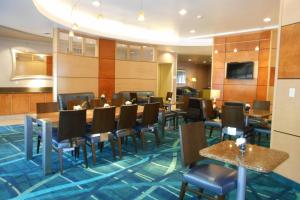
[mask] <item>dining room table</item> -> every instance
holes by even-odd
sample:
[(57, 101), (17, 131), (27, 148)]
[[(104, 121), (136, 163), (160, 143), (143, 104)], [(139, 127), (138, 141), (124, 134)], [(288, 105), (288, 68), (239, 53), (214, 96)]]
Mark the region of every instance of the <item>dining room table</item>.
[(238, 167), (237, 180), (237, 200), (244, 200), (246, 195), (246, 189), (247, 169), (262, 173), (270, 173), (278, 166), (282, 163), (289, 158), (288, 153), (281, 151), (264, 147), (259, 146), (250, 144), (246, 144), (246, 149), (242, 152), (239, 147), (237, 147), (234, 141), (227, 140), (203, 149), (198, 152), (201, 156), (227, 163), (234, 165)]
[[(59, 112), (53, 112), (49, 113), (40, 113), (42, 114), (30, 113), (25, 115), (24, 124), (24, 134), (25, 156), (27, 160), (32, 160), (33, 156), (33, 130), (34, 124), (40, 125), (42, 132), (43, 149), (42, 152), (42, 161), (43, 175), (47, 175), (52, 173), (52, 166), (51, 168), (52, 162), (51, 156), (52, 148), (52, 127), (58, 126), (59, 120)], [(88, 109), (86, 112), (86, 122), (88, 123), (92, 122), (93, 118), (93, 109)], [(140, 116), (143, 114), (144, 106), (139, 105), (137, 111), (137, 115)], [(115, 118), (118, 119), (120, 115), (120, 107), (116, 107)]]
[(250, 111), (245, 112), (245, 125), (247, 126), (249, 123), (249, 118), (261, 119), (266, 118), (272, 115), (272, 113), (270, 110), (266, 110), (252, 109), (248, 110)]

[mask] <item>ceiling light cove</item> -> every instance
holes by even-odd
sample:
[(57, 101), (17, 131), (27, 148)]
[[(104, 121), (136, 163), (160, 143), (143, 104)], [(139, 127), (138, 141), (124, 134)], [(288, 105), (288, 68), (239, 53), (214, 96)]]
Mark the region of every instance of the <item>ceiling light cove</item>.
[(192, 34), (196, 32), (193, 28), (191, 31), (190, 29), (190, 33), (192, 33)]
[(262, 20), (267, 23), (270, 22), (271, 22), (271, 18), (269, 17), (267, 17)]
[[(97, 14), (88, 12), (83, 9), (77, 8), (71, 17), (71, 12), (72, 6), (69, 1), (53, 0), (33, 0), (33, 2), (38, 11), (51, 20), (57, 23), (75, 30), (77, 27), (79, 31), (98, 36), (117, 39), (130, 41), (164, 45), (194, 46), (208, 46), (212, 45), (212, 38), (190, 39), (191, 38), (180, 37), (178, 32), (170, 28), (151, 29), (147, 27), (136, 25), (123, 23), (123, 22), (101, 17), (97, 17)], [(138, 18), (139, 22), (145, 20), (144, 12), (140, 12)], [(75, 29), (74, 29), (73, 25), (75, 21), (76, 23)]]
[(92, 5), (96, 7), (99, 7), (100, 6), (100, 2), (96, 0), (92, 2)]

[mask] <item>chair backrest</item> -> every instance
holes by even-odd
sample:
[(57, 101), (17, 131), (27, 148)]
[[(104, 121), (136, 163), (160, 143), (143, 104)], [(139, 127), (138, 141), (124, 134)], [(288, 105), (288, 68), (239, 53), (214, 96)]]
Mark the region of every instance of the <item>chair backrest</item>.
[(245, 108), (245, 104), (242, 102), (224, 102), (224, 105), (229, 106), (240, 106), (244, 108)]
[(58, 112), (59, 110), (59, 106), (57, 102), (49, 102), (45, 103), (37, 103), (36, 106), (36, 113), (39, 114), (43, 113)]
[(159, 103), (160, 104), (160, 108), (164, 108), (163, 98), (161, 97), (151, 96), (150, 99), (150, 103)]
[(59, 110), (67, 110), (67, 102), (73, 100), (80, 99), (89, 103), (90, 103), (90, 100), (95, 98), (95, 97), (94, 93), (90, 92), (85, 92), (81, 93), (69, 93), (59, 94), (58, 93), (57, 98), (59, 105)]
[(112, 103), (113, 106), (119, 107), (124, 104), (125, 101), (122, 95), (123, 94), (117, 93), (119, 94), (113, 94), (111, 103)]
[(143, 126), (153, 125), (153, 124), (157, 123), (158, 119), (159, 111), (160, 104), (158, 103), (146, 103), (148, 104), (144, 104), (144, 108), (143, 112), (142, 123)]
[(202, 158), (199, 153), (199, 149), (200, 150), (207, 147), (207, 143), (205, 133), (205, 127), (204, 122), (192, 122), (194, 123), (190, 123), (181, 125), (180, 124), (179, 133), (181, 148), (181, 153), (182, 165), (185, 166), (191, 166), (193, 165)]
[(101, 107), (95, 108), (93, 112), (92, 133), (98, 133), (113, 132), (115, 129), (115, 107), (113, 106), (111, 107), (106, 107), (108, 108)]
[(168, 101), (170, 97), (172, 100), (172, 94), (174, 93), (170, 92), (167, 92), (166, 99), (166, 101)]
[(137, 103), (137, 99), (138, 97), (136, 92), (130, 92), (130, 100), (133, 104)]
[(90, 107), (89, 102), (86, 96), (85, 100), (79, 98), (72, 100), (68, 101), (67, 104), (67, 110), (73, 110), (73, 107), (79, 105), (84, 109), (89, 109)]
[(120, 109), (120, 115), (117, 128), (118, 130), (123, 129), (129, 129), (133, 128), (136, 123), (137, 114), (137, 110), (138, 106), (135, 104), (131, 105), (122, 105)]
[(107, 101), (105, 98), (101, 98), (97, 99), (92, 99), (91, 102), (91, 108), (103, 107), (104, 105)]
[(269, 111), (270, 109), (270, 101), (264, 101), (254, 100), (253, 107), (253, 109), (264, 110)]
[(203, 100), (199, 98), (189, 98), (188, 115), (187, 113), (188, 118), (199, 121), (203, 121), (204, 120), (203, 111)]
[(60, 111), (59, 116), (59, 120), (58, 137), (58, 141), (62, 141), (62, 140), (74, 138), (78, 137), (82, 137), (85, 135), (86, 127), (86, 110), (80, 110), (76, 111), (72, 110), (68, 110), (66, 111)]
[(175, 107), (177, 107), (181, 109), (186, 112), (188, 111), (189, 103), (189, 101), (190, 97), (186, 95), (182, 95), (184, 96), (180, 96), (178, 99), (179, 102), (183, 102), (183, 104), (180, 104)]
[(203, 100), (203, 106), (204, 116), (206, 120), (213, 119), (215, 118), (215, 113), (213, 108), (213, 104), (212, 100)]
[(234, 127), (238, 129), (244, 129), (245, 125), (245, 123), (244, 108), (241, 106), (233, 106), (223, 105), (222, 108), (222, 126), (225, 127)]

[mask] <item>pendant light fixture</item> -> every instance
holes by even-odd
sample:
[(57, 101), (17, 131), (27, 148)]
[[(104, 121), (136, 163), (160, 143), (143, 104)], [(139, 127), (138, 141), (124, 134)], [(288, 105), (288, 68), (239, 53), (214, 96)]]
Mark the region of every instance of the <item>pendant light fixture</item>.
[[(74, 37), (74, 30), (78, 30), (79, 27), (77, 23), (75, 22), (72, 23), (72, 28), (69, 32), (69, 37)], [(73, 18), (73, 12), (75, 8), (78, 4), (80, 0), (76, 0), (72, 5), (71, 10), (71, 17), (72, 21), (74, 21)]]
[(100, 12), (97, 16), (97, 20), (102, 20), (103, 19), (102, 8), (102, 4), (103, 6), (102, 0), (100, 0)]
[(141, 0), (141, 4), (140, 9), (138, 16), (138, 21), (143, 22), (145, 19), (144, 11), (143, 6), (143, 0)]

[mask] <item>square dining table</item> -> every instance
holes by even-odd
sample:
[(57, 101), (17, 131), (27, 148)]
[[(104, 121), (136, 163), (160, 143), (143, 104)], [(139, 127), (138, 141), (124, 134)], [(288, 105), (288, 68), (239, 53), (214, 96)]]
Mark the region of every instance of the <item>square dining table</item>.
[(268, 173), (272, 171), (289, 157), (288, 153), (281, 151), (273, 149), (263, 147), (255, 145), (247, 144), (245, 153), (241, 153), (239, 148), (236, 146), (234, 141), (229, 141), (224, 141), (201, 150), (199, 152), (201, 156), (220, 161), (234, 165), (238, 167), (237, 194), (237, 200), (245, 200), (246, 184), (246, 179), (247, 169), (263, 173)]
[[(42, 166), (44, 175), (52, 173), (51, 165), (52, 165), (51, 153), (52, 151), (52, 127), (58, 126), (59, 120), (59, 112), (53, 112), (51, 113), (45, 113), (39, 114), (33, 113), (25, 115), (24, 124), (24, 132), (25, 152), (25, 156), (27, 160), (31, 160), (33, 156), (33, 123), (40, 125), (42, 129), (42, 139), (43, 143), (42, 156)], [(86, 113), (86, 119), (87, 123), (92, 121), (93, 117), (93, 110), (89, 109)], [(137, 115), (142, 115), (144, 107), (142, 106), (138, 106)], [(116, 107), (115, 118), (118, 119), (120, 114), (120, 107)]]

